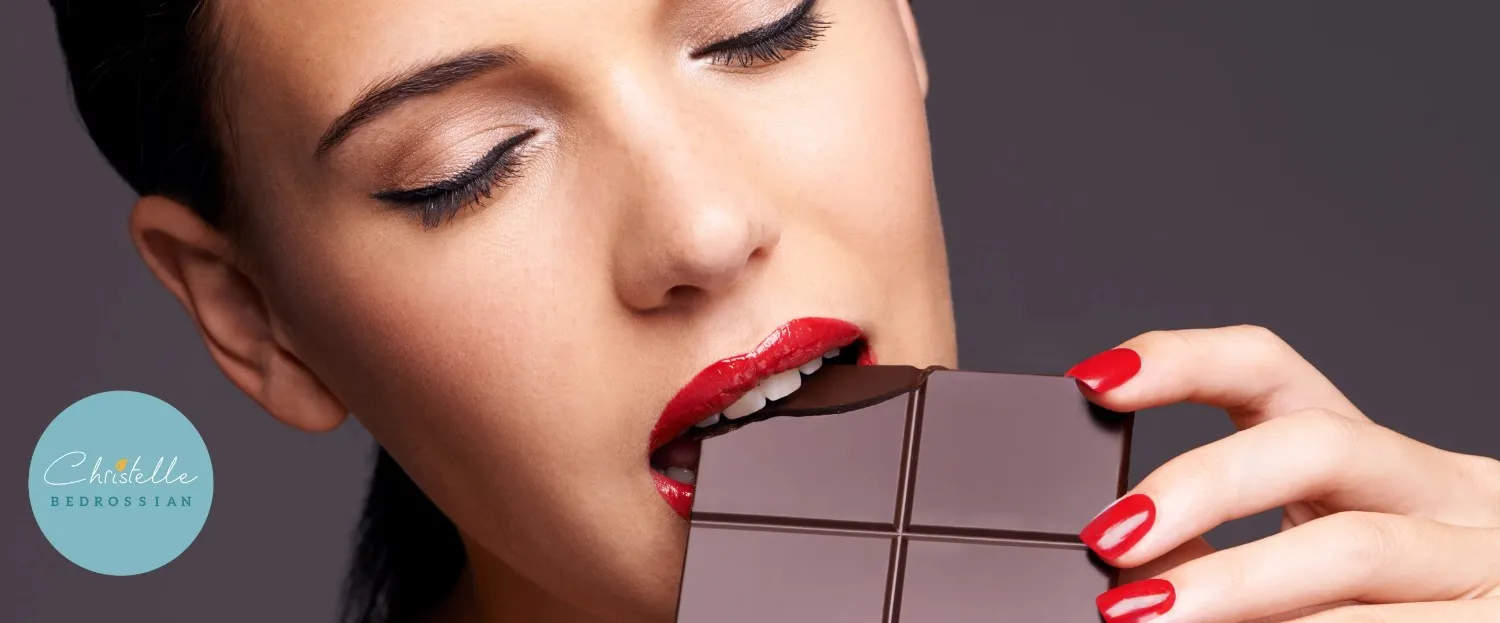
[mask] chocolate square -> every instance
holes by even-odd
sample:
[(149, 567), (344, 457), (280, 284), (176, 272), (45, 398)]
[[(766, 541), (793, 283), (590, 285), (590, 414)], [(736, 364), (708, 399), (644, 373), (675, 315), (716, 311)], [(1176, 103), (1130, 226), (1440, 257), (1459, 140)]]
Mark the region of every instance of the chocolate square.
[(680, 623), (772, 621), (940, 623), (977, 620), (1098, 623), (1093, 597), (1116, 583), (1116, 572), (1095, 559), (1076, 533), (1097, 513), (1125, 491), (1131, 415), (1110, 413), (1087, 403), (1069, 378), (885, 366), (830, 366), (805, 380), (803, 390), (751, 417), (740, 430), (703, 440), (678, 619)]
[(1121, 416), (1104, 413), (1081, 396), (1071, 378), (962, 371), (935, 371), (927, 379), (911, 524), (940, 530), (955, 528), (1076, 535), (1092, 517), (1122, 494), (1125, 454)]

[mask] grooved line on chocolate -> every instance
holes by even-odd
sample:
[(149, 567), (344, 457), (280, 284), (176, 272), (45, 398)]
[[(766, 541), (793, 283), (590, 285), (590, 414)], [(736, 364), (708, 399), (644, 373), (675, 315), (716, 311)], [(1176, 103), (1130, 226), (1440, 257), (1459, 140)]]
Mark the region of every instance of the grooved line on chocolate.
[(893, 542), (891, 567), (887, 577), (887, 589), (885, 600), (884, 623), (898, 623), (905, 575), (905, 557), (908, 542), (902, 533), (910, 528), (911, 502), (915, 486), (915, 470), (919, 452), (923, 407), (925, 400), (925, 383), (933, 369), (929, 368), (921, 375), (921, 382), (908, 397), (907, 414), (900, 473), (898, 481), (896, 515), (893, 522), (897, 533)]
[(890, 538), (896, 537), (911, 538), (929, 541), (972, 542), (993, 543), (999, 545), (1022, 545), (1047, 546), (1085, 550), (1086, 546), (1074, 535), (1007, 530), (913, 525), (902, 531), (884, 523), (773, 517), (718, 513), (701, 513), (703, 519), (695, 519), (693, 523), (709, 528), (741, 530)]
[[(904, 587), (907, 547), (910, 540), (980, 543), (999, 545), (1088, 550), (1077, 535), (966, 527), (914, 525), (911, 521), (927, 389), (926, 383), (931, 373), (942, 368), (935, 366), (921, 371), (916, 385), (877, 399), (860, 401), (858, 408), (865, 408), (906, 392), (907, 402), (900, 468), (897, 483), (895, 512), (890, 523), (706, 512), (694, 512), (692, 520), (694, 524), (706, 527), (760, 531), (768, 529), (793, 533), (822, 534), (890, 539), (891, 547), (882, 614), (882, 623), (899, 623), (902, 594)], [(839, 409), (825, 410), (818, 415), (855, 410), (851, 404)], [(1125, 476), (1122, 469), (1120, 488), (1123, 493)]]

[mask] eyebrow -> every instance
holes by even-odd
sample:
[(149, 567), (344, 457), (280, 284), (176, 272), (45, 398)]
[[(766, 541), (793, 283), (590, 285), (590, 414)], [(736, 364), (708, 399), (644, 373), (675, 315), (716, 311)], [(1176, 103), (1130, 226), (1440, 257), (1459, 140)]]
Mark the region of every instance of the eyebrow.
[(436, 93), (494, 71), (524, 63), (525, 58), (518, 49), (510, 46), (497, 46), (466, 51), (421, 67), (401, 72), (378, 79), (365, 89), (352, 106), (332, 122), (322, 136), (314, 153), (314, 158), (319, 158), (338, 145), (357, 129), (405, 101), (418, 96)]

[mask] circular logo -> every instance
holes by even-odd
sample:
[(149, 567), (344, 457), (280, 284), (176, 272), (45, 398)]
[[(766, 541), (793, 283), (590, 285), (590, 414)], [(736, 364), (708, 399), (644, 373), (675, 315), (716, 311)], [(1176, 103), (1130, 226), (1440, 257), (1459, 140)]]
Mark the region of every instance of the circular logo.
[(207, 448), (192, 422), (169, 404), (150, 395), (129, 391), (109, 391), (83, 398), (60, 413), (42, 434), (31, 460), (28, 480), (31, 506), (39, 527), (54, 548), (74, 563), (97, 573), (120, 576), (140, 574), (156, 569), (175, 559), (195, 540), (206, 520), (212, 500), (213, 474)]

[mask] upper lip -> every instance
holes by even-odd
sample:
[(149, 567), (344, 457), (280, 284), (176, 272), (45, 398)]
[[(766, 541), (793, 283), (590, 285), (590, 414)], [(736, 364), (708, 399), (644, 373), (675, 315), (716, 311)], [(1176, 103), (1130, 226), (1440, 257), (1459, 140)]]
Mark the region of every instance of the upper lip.
[(795, 368), (832, 349), (845, 347), (859, 339), (862, 333), (859, 327), (846, 321), (830, 318), (809, 317), (792, 320), (775, 329), (751, 351), (714, 362), (695, 375), (666, 405), (651, 434), (649, 450), (653, 452), (696, 423), (724, 409), (756, 386), (760, 381), (780, 372)]

